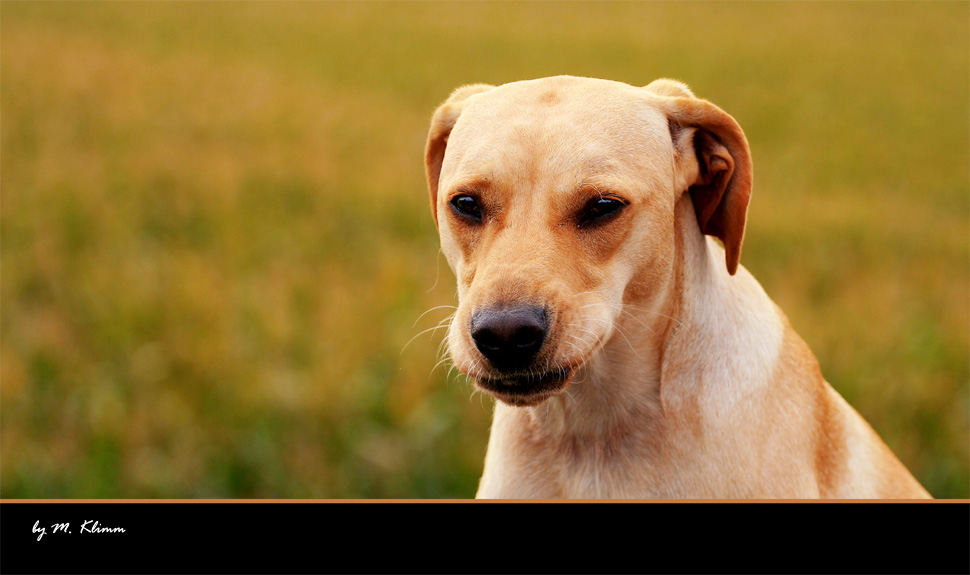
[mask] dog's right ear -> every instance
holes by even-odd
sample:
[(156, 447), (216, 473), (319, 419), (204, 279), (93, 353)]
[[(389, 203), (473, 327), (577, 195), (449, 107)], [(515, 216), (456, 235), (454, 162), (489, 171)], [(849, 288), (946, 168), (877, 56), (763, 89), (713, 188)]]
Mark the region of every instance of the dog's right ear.
[(461, 87), (452, 92), (450, 96), (435, 112), (432, 118), (425, 151), (426, 172), (430, 194), (432, 214), (437, 226), (437, 196), (439, 179), (444, 156), (449, 136), (456, 123), (467, 100), (471, 96), (491, 89), (495, 86), (483, 84), (474, 84)]

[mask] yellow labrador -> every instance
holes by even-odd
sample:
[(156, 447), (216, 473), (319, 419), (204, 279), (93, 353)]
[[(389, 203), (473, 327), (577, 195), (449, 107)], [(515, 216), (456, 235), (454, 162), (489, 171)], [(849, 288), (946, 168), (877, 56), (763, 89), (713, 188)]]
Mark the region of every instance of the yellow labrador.
[(816, 358), (739, 260), (753, 178), (747, 138), (733, 118), (677, 81), (662, 79), (641, 88), (611, 81), (571, 77), (555, 77), (498, 86), (474, 85), (458, 89), (433, 115), (426, 150), (426, 165), (432, 208), (444, 253), (458, 280), (459, 305), (448, 334), (449, 351), (456, 367), (497, 400), (478, 498), (923, 498), (930, 497), (857, 412), (823, 379)]

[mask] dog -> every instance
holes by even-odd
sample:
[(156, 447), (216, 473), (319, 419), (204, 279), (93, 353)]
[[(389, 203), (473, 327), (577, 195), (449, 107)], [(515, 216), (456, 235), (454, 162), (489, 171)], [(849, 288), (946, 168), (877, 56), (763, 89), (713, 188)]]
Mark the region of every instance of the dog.
[(445, 257), (456, 276), (459, 303), (445, 337), (454, 366), (497, 400), (477, 498), (509, 499), (927, 498), (931, 497), (865, 421), (823, 378), (816, 358), (756, 280), (739, 263), (752, 184), (752, 161), (746, 137), (735, 119), (676, 80), (661, 79), (641, 87), (600, 79), (561, 76), (495, 86), (476, 84), (457, 88), (433, 115), (424, 153), (432, 211)]

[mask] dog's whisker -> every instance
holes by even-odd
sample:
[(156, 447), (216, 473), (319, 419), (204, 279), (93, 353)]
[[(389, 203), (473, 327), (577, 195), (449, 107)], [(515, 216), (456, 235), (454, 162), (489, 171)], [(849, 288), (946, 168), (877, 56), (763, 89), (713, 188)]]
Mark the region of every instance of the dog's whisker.
[(426, 333), (432, 333), (443, 328), (448, 327), (443, 325), (439, 325), (423, 330), (412, 337), (402, 348), (400, 354), (402, 355), (408, 346), (416, 339), (422, 335)]
[[(451, 358), (446, 356), (437, 361), (433, 367), (431, 371), (432, 373), (440, 367), (447, 364)], [(454, 369), (454, 365), (452, 363), (451, 369)]]
[[(614, 330), (624, 339), (631, 350), (637, 358), (644, 359), (640, 354), (636, 348), (632, 343), (620, 325), (615, 323), (609, 322)], [(607, 322), (607, 320), (600, 318), (590, 318), (594, 321), (598, 321)]]
[(442, 248), (439, 245), (436, 255), (436, 273), (435, 280), (433, 284), (425, 293), (429, 293), (433, 291), (436, 287), (440, 278), (440, 267), (439, 259), (443, 254)]
[[(439, 309), (452, 309), (457, 310), (457, 306), (447, 305), (438, 305), (440, 306), (435, 306), (427, 310), (418, 316), (414, 323), (411, 327), (415, 327), (420, 320), (427, 314)], [(454, 314), (453, 312), (449, 317), (453, 316)]]
[(644, 323), (642, 320), (632, 313), (624, 309), (621, 309), (621, 316), (626, 315), (646, 329), (652, 334), (656, 334), (656, 330), (655, 330), (650, 326)]
[(681, 321), (671, 316), (653, 310), (642, 308), (629, 304), (621, 304), (624, 310), (631, 309), (638, 311), (655, 315), (668, 319), (674, 322), (679, 326), (689, 330), (689, 326), (688, 326)]

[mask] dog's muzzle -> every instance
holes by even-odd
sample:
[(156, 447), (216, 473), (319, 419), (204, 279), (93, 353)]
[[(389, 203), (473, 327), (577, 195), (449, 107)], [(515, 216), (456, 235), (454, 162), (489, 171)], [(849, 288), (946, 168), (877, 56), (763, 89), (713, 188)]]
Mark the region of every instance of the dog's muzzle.
[(492, 366), (492, 375), (476, 380), (482, 388), (505, 402), (515, 405), (532, 405), (562, 390), (572, 374), (570, 369), (559, 369), (540, 371), (534, 363), (547, 338), (550, 324), (548, 316), (543, 308), (530, 304), (498, 309), (490, 308), (475, 312), (471, 320), (470, 333), (476, 347)]

